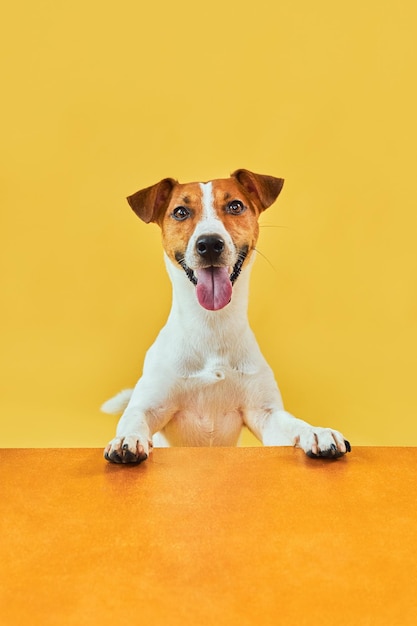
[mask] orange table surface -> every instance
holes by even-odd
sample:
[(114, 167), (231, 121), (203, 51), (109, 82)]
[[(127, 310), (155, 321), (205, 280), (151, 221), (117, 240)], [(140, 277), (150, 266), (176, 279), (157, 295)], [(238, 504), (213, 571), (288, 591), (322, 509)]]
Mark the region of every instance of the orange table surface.
[(1, 488), (0, 619), (1, 625), (105, 625), (119, 623), (162, 625), (203, 625), (336, 624), (408, 626), (417, 622), (417, 448), (381, 448), (359, 447), (346, 457), (333, 461), (306, 458), (302, 451), (289, 448), (188, 448), (156, 449), (149, 461), (137, 467), (106, 464), (99, 449), (0, 449)]

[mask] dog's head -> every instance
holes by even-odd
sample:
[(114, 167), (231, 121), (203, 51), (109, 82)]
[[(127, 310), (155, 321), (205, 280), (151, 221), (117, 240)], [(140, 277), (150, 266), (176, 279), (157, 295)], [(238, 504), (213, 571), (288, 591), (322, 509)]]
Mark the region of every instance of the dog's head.
[(191, 282), (195, 285), (199, 304), (209, 310), (218, 310), (227, 305), (231, 298), (233, 285), (255, 248), (259, 232), (258, 219), (260, 214), (276, 200), (284, 183), (283, 179), (254, 173), (244, 169), (239, 169), (232, 173), (230, 178), (218, 179), (205, 183), (193, 183), (181, 184), (169, 177), (128, 197), (128, 202), (137, 215), (146, 223), (155, 222), (161, 227), (163, 244), (167, 256), (174, 265), (182, 267)]

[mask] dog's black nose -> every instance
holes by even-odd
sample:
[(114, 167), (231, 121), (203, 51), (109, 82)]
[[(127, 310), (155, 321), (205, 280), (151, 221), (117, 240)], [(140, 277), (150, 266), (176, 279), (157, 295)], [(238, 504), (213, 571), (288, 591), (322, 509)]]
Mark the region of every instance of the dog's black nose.
[(209, 262), (213, 263), (218, 260), (218, 258), (223, 251), (225, 246), (225, 242), (219, 236), (213, 235), (206, 235), (198, 238), (196, 245), (196, 249), (198, 254), (203, 258)]

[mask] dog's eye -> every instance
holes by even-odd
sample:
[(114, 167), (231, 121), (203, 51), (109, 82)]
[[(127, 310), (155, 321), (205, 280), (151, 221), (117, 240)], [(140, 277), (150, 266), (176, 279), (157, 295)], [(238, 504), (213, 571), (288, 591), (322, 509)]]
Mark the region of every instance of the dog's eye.
[(177, 220), (178, 221), (182, 221), (188, 218), (191, 214), (190, 210), (187, 208), (183, 206), (179, 206), (174, 209), (172, 214), (173, 218)]
[(226, 205), (226, 211), (229, 213), (233, 215), (238, 215), (244, 212), (246, 208), (240, 200), (233, 200)]

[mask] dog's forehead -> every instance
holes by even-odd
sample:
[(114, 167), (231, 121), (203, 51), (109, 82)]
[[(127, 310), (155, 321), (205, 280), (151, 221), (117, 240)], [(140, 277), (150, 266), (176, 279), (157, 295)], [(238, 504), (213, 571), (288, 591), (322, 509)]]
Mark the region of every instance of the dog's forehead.
[(176, 203), (180, 202), (186, 205), (198, 202), (202, 202), (207, 191), (209, 191), (214, 201), (218, 200), (223, 201), (234, 198), (239, 195), (245, 195), (244, 191), (237, 181), (233, 178), (226, 178), (222, 179), (215, 179), (210, 181), (183, 183), (178, 183), (175, 187), (172, 196), (172, 201)]
[(202, 191), (200, 183), (196, 182), (189, 183), (177, 183), (174, 187), (171, 200), (175, 203), (180, 202), (185, 205), (193, 203), (197, 201), (201, 201), (202, 195)]
[(240, 195), (240, 196), (245, 195), (242, 188), (235, 178), (228, 178), (226, 179), (216, 179), (211, 182), (213, 191), (213, 195), (215, 199), (225, 200), (232, 199)]

